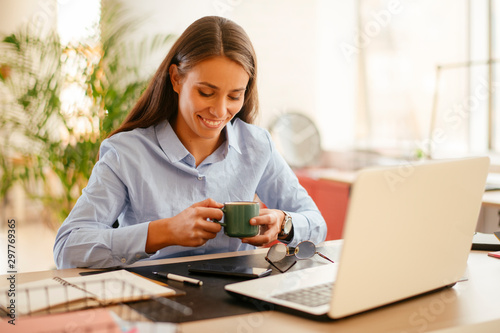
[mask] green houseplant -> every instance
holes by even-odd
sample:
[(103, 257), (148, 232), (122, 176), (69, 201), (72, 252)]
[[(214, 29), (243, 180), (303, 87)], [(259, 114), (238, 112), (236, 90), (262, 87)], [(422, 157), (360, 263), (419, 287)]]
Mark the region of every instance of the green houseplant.
[(87, 182), (97, 158), (100, 143), (112, 130), (118, 126), (144, 89), (149, 79), (141, 76), (141, 68), (147, 55), (158, 50), (165, 49), (173, 38), (172, 34), (156, 35), (138, 41), (127, 39), (128, 35), (139, 26), (141, 21), (136, 19), (124, 19), (128, 13), (116, 0), (102, 1), (99, 34), (90, 40), (63, 46), (56, 32), (40, 36), (26, 28), (3, 38), (0, 48), (0, 109), (0, 175), (2, 182), (0, 186), (0, 198), (4, 198), (12, 184), (21, 181), (30, 197), (40, 199), (52, 215), (51, 222), (57, 226), (69, 213)]
[(0, 68), (2, 68), (0, 79), (0, 156), (1, 178), (0, 195), (3, 200), (7, 192), (16, 181), (24, 180), (25, 184), (34, 183), (36, 178), (42, 180), (44, 175), (40, 161), (43, 157), (44, 144), (50, 141), (54, 141), (54, 133), (51, 129), (56, 123), (60, 123), (59, 112), (60, 105), (58, 96), (63, 82), (60, 59), (62, 52), (58, 37), (53, 31), (41, 37), (32, 34), (27, 27), (23, 27), (15, 34), (5, 37), (2, 41), (0, 48)]

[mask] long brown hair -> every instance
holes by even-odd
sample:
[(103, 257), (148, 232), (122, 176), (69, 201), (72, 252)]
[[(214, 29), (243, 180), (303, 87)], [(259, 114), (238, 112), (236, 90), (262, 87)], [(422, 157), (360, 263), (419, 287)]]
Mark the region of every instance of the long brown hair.
[(208, 16), (199, 19), (190, 25), (176, 41), (161, 64), (144, 92), (118, 129), (112, 132), (110, 136), (120, 132), (128, 131), (138, 128), (145, 128), (159, 123), (164, 120), (171, 120), (177, 115), (178, 107), (178, 97), (173, 89), (169, 74), (169, 69), (172, 64), (177, 65), (181, 76), (187, 74), (192, 67), (202, 61), (215, 56), (224, 56), (240, 64), (250, 77), (246, 88), (244, 104), (235, 117), (239, 118), (248, 123), (253, 123), (258, 112), (258, 98), (256, 86), (257, 72), (256, 56), (249, 37), (241, 27), (229, 19), (215, 16)]

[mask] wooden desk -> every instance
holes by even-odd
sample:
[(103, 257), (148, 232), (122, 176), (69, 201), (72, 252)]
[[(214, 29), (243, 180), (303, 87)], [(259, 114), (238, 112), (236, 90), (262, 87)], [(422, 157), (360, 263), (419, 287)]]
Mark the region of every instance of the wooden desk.
[[(472, 251), (469, 257), (466, 275), (467, 281), (459, 282), (455, 287), (415, 298), (340, 320), (332, 321), (320, 321), (275, 311), (258, 312), (236, 316), (197, 321), (179, 324), (180, 332), (333, 332), (426, 332), (446, 328), (461, 327), (468, 331), (467, 326), (480, 323), (500, 328), (500, 260), (486, 256), (486, 252)], [(135, 267), (229, 257), (258, 253), (264, 253), (268, 249), (259, 249), (254, 251), (246, 251), (239, 253), (230, 253), (139, 262), (130, 267)], [(18, 274), (17, 279), (18, 283), (31, 281), (56, 276), (68, 277), (77, 275), (82, 269), (68, 269), (64, 270), (36, 272)], [(325, 244), (334, 247), (340, 247), (340, 241), (330, 241)], [(0, 279), (0, 285), (4, 286), (7, 282), (4, 274)]]

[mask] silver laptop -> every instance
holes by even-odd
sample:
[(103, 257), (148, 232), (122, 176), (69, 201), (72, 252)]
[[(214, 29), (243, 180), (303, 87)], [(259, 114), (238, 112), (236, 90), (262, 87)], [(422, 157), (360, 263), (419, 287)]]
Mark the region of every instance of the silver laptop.
[[(252, 280), (225, 285), (225, 290), (232, 294), (265, 301), (314, 315), (327, 315), (331, 318), (340, 318), (372, 309), (447, 286), (455, 284), (464, 274), (481, 205), (489, 166), (489, 157), (478, 157), (455, 160), (435, 161), (391, 167), (380, 167), (361, 170), (351, 188), (350, 201), (343, 236), (343, 244), (338, 263), (332, 264), (327, 262), (323, 265)], [(320, 287), (327, 290), (324, 302), (318, 294), (306, 296)]]

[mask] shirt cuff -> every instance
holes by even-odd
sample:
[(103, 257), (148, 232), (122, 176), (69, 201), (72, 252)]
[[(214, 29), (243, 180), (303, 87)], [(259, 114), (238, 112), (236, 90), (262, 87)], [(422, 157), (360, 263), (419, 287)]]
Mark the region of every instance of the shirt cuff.
[(284, 242), (293, 247), (297, 245), (302, 241), (309, 240), (309, 224), (308, 220), (304, 215), (297, 213), (293, 213), (289, 212), (289, 214), (292, 218), (293, 230), (293, 237), (289, 242)]
[(121, 263), (118, 265), (128, 265), (142, 259), (151, 257), (145, 251), (149, 222), (145, 222), (130, 226), (115, 229), (112, 236), (112, 254), (114, 261)]

